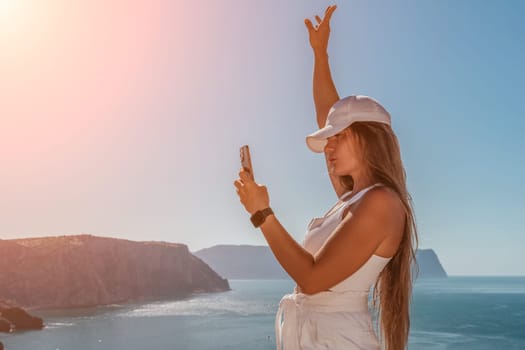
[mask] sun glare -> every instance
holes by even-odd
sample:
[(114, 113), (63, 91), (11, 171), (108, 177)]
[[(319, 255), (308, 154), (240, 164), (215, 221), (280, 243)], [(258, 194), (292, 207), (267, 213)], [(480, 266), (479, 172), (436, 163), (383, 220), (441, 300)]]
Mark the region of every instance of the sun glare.
[(15, 5), (16, 1), (17, 0), (0, 0), (0, 18), (7, 17), (13, 9)]
[(8, 27), (12, 25), (12, 24), (15, 20), (18, 5), (19, 1), (15, 0), (0, 0), (0, 28), (4, 27)]

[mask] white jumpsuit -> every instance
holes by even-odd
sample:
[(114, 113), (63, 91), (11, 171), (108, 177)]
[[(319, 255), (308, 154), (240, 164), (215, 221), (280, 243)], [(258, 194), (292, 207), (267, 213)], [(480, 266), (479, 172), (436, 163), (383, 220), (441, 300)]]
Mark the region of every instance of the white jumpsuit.
[[(343, 281), (326, 291), (310, 295), (295, 292), (284, 296), (280, 302), (275, 321), (276, 342), (278, 350), (318, 350), (322, 349), (339, 350), (351, 350), (355, 349), (366, 350), (377, 350), (381, 348), (373, 328), (371, 315), (368, 309), (368, 300), (370, 289), (381, 271), (391, 259), (373, 254), (369, 259), (360, 269)], [(312, 218), (302, 244), (311, 254), (315, 254), (341, 221), (344, 209), (361, 198), (371, 188), (382, 185), (377, 183), (360, 191), (349, 200), (344, 200), (353, 192), (348, 192), (341, 196), (339, 201), (322, 218)]]

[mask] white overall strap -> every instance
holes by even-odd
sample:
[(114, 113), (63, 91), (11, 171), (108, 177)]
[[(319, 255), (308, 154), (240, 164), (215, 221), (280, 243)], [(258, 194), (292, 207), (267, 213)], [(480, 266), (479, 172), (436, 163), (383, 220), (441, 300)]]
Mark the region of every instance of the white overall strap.
[[(323, 218), (328, 216), (331, 213), (339, 206), (345, 202), (341, 199), (339, 199), (323, 216)], [(340, 197), (341, 198), (342, 198), (346, 196), (346, 194)], [(347, 194), (351, 193), (352, 192), (347, 192)]]
[(348, 195), (352, 193), (352, 191), (350, 191), (346, 193), (341, 196), (339, 201), (331, 208), (329, 210), (323, 217), (327, 216), (336, 210), (341, 208), (343, 206), (347, 206), (353, 203), (360, 198), (369, 190), (374, 187), (382, 185), (384, 185), (380, 183), (377, 183), (363, 189), (356, 194), (347, 201), (345, 201), (345, 199)]
[(365, 188), (360, 191), (354, 196), (347, 201), (345, 202), (345, 206), (347, 206), (353, 203), (359, 199), (368, 191), (373, 188), (377, 186), (381, 186), (384, 184), (378, 183), (377, 183)]

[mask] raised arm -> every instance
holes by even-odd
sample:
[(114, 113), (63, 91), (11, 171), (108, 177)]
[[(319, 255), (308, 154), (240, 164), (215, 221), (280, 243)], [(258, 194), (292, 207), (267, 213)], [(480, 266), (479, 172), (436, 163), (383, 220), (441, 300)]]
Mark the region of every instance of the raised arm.
[[(314, 27), (309, 19), (305, 19), (305, 23), (308, 29), (310, 43), (312, 47), (314, 54), (313, 94), (316, 111), (317, 121), (319, 128), (324, 127), (329, 110), (334, 103), (340, 99), (332, 79), (328, 59), (328, 55), (327, 51), (330, 29), (329, 25), (332, 14), (336, 10), (336, 5), (332, 5), (326, 9), (324, 19), (322, 19), (318, 16), (315, 17), (318, 24)], [(331, 173), (329, 159), (330, 155), (325, 152), (325, 159), (328, 172), (333, 188), (338, 198), (346, 192), (346, 189), (339, 183), (339, 179)]]
[(317, 121), (319, 128), (324, 127), (327, 115), (329, 110), (334, 103), (340, 99), (332, 79), (330, 70), (327, 50), (330, 32), (330, 28), (329, 24), (332, 14), (336, 10), (336, 5), (332, 5), (327, 8), (323, 19), (316, 15), (317, 25), (314, 26), (309, 19), (305, 19), (305, 24), (309, 33), (309, 39), (314, 55), (313, 90), (313, 94), (316, 111)]

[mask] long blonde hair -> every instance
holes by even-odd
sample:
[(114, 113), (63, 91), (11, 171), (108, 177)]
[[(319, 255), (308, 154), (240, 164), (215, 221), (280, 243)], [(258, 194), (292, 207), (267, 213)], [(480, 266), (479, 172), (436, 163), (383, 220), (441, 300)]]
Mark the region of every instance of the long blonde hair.
[[(356, 122), (348, 127), (356, 138), (362, 152), (362, 159), (369, 175), (375, 183), (380, 182), (394, 191), (402, 201), (405, 211), (405, 225), (402, 239), (398, 250), (379, 275), (374, 285), (372, 308), (378, 324), (376, 328), (380, 340), (384, 338), (385, 350), (404, 350), (407, 346), (410, 327), (410, 306), (412, 295), (412, 269), (417, 268), (416, 253), (418, 242), (418, 236), (412, 199), (406, 188), (406, 173), (402, 163), (399, 144), (396, 136), (389, 125), (378, 122)], [(349, 175), (339, 177), (340, 183), (348, 190), (352, 190), (354, 183), (353, 178)]]

